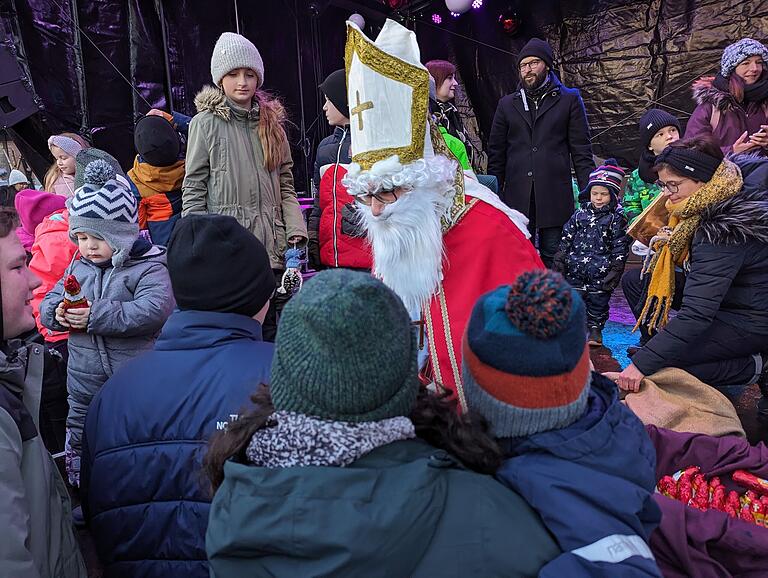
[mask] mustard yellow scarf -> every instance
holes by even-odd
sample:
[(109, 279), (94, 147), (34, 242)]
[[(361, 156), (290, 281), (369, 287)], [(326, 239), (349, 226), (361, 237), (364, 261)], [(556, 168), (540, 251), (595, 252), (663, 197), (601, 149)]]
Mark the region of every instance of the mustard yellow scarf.
[(725, 159), (720, 165), (711, 179), (691, 196), (676, 204), (667, 201), (666, 207), (670, 214), (668, 228), (673, 231), (669, 236), (654, 237), (651, 243), (651, 248), (654, 252), (649, 262), (644, 266), (642, 275), (651, 274), (645, 304), (634, 330), (644, 323), (649, 330), (657, 330), (666, 325), (672, 300), (675, 290), (675, 266), (682, 267), (688, 259), (692, 240), (700, 222), (700, 216), (704, 210), (733, 196), (741, 190), (743, 181), (739, 167)]
[(166, 193), (181, 189), (185, 174), (185, 160), (180, 160), (172, 165), (164, 167), (155, 167), (145, 162), (139, 162), (139, 158), (137, 154), (133, 168), (128, 173), (129, 178), (136, 186), (142, 198), (147, 198), (159, 193)]

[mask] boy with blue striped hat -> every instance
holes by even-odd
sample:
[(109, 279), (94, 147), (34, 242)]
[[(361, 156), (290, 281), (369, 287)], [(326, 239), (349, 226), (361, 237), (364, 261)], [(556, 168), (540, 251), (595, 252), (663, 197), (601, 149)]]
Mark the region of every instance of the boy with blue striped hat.
[(609, 159), (590, 174), (588, 186), (580, 193), (579, 200), (581, 204), (564, 227), (558, 251), (554, 258), (553, 269), (563, 274), (568, 282), (579, 291), (586, 304), (589, 346), (602, 346), (602, 331), (608, 319), (610, 297), (620, 281), (632, 240), (626, 233), (627, 219), (619, 202), (625, 174), (614, 159)]

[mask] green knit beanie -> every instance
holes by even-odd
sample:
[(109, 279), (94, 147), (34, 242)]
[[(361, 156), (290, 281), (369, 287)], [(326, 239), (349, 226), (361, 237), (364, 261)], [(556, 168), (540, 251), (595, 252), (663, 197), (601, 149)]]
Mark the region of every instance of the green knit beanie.
[(410, 414), (419, 388), (417, 361), (417, 340), (406, 309), (398, 297), (380, 281), (365, 273), (336, 269), (321, 272), (307, 282), (301, 292), (291, 299), (282, 312), (277, 334), (270, 389), (275, 409), (300, 413), (324, 419), (352, 422), (376, 421)]

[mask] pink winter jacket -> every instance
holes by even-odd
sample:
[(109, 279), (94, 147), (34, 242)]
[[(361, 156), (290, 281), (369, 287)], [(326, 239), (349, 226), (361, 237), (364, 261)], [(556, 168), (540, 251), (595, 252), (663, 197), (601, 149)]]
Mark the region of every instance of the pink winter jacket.
[(61, 278), (72, 260), (77, 248), (68, 236), (68, 211), (64, 209), (52, 214), (45, 218), (35, 230), (35, 240), (31, 250), (32, 258), (29, 264), (30, 269), (43, 283), (33, 291), (32, 307), (38, 329), (47, 342), (58, 342), (68, 338), (68, 333), (53, 331), (43, 326), (40, 321), (40, 305), (43, 299)]

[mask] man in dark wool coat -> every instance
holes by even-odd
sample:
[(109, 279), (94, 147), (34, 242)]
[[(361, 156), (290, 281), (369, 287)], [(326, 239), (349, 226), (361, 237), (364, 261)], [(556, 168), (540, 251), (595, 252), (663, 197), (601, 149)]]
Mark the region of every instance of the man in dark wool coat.
[(543, 40), (535, 38), (527, 43), (518, 55), (517, 62), (521, 79), (519, 89), (499, 100), (488, 141), (488, 172), (498, 178), (501, 199), (508, 205), (529, 217), (529, 230), (534, 238), (538, 230), (538, 248), (545, 266), (550, 267), (561, 237), (563, 225), (573, 213), (574, 207), (570, 168), (573, 164), (580, 190), (587, 186), (590, 173), (594, 168), (588, 125), (584, 105), (578, 90), (563, 86), (552, 71), (553, 55), (551, 47)]

